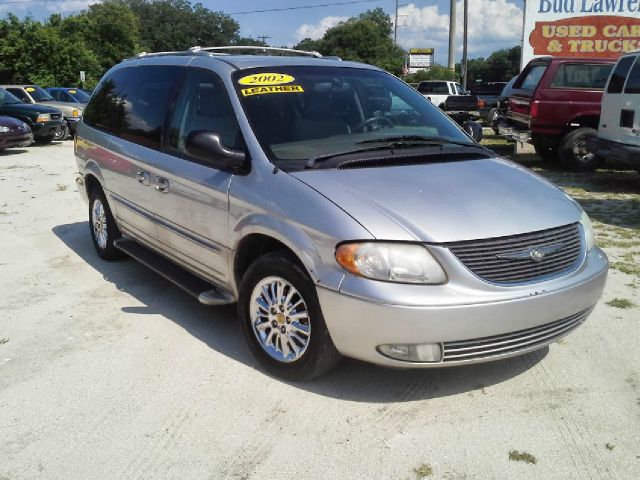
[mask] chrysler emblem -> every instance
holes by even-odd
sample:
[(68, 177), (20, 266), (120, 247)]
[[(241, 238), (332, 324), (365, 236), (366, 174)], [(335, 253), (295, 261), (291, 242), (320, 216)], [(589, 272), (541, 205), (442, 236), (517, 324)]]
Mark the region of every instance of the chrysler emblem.
[(544, 258), (545, 257), (545, 253), (541, 250), (537, 248), (532, 250), (529, 253), (529, 258), (533, 261), (537, 263), (541, 262)]

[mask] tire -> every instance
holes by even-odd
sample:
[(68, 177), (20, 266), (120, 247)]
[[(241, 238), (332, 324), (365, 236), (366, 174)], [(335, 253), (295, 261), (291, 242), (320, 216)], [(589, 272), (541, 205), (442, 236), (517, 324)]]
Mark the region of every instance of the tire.
[(89, 227), (93, 244), (96, 251), (101, 258), (105, 260), (115, 260), (125, 257), (124, 253), (115, 247), (114, 242), (121, 236), (109, 207), (104, 193), (101, 188), (94, 188), (91, 192), (89, 198)]
[(39, 144), (44, 145), (51, 143), (53, 141), (54, 137), (53, 135), (51, 135), (47, 136), (39, 137), (35, 138), (35, 143)]
[[(264, 255), (251, 264), (242, 279), (240, 286), (238, 308), (244, 334), (251, 351), (258, 361), (269, 373), (287, 380), (300, 381), (312, 380), (334, 368), (339, 362), (341, 358), (332, 341), (323, 317), (315, 287), (305, 270), (294, 257), (282, 251), (278, 251)], [(282, 290), (274, 295), (270, 287), (280, 285)], [(282, 297), (289, 298), (285, 306), (282, 301)], [(280, 302), (272, 301), (273, 297), (280, 297)], [(259, 308), (258, 302), (265, 306)], [(295, 315), (297, 319), (289, 318)]]
[(550, 146), (548, 145), (534, 145), (535, 152), (543, 161), (548, 162), (553, 162), (557, 161), (558, 157), (558, 147), (555, 145)]
[(57, 131), (53, 136), (53, 140), (59, 141), (66, 140), (69, 136), (69, 131), (68, 126), (65, 125), (62, 129)]
[(582, 171), (592, 171), (599, 167), (603, 162), (603, 158), (587, 152), (586, 147), (586, 139), (597, 136), (597, 132), (594, 128), (583, 127), (572, 131), (565, 135), (561, 141), (558, 154), (561, 161), (567, 168)]

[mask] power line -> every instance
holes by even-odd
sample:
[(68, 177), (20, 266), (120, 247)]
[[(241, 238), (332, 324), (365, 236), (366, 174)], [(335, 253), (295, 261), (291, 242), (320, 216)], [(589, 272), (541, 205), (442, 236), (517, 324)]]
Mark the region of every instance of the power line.
[(241, 15), (259, 13), (275, 12), (297, 10), (303, 9), (318, 8), (332, 6), (348, 5), (357, 4), (379, 2), (386, 0), (352, 0), (352, 1), (317, 4), (301, 6), (287, 7), (267, 9), (247, 11), (231, 12), (223, 12), (229, 15)]

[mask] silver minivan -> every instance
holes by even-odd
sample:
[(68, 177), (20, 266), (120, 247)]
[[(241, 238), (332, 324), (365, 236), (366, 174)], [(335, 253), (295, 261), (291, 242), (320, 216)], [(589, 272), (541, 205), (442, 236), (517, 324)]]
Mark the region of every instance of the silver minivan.
[(289, 379), (311, 379), (329, 370), (344, 356), (392, 367), (446, 367), (506, 358), (539, 349), (568, 334), (585, 321), (604, 290), (608, 261), (595, 244), (590, 220), (578, 204), (549, 182), (477, 144), (441, 111), (408, 85), (378, 68), (304, 52), (267, 49), (195, 47), (185, 52), (141, 54), (118, 65), (104, 75), (84, 113), (75, 144), (80, 191), (89, 203), (90, 232), (98, 255), (109, 261), (125, 254), (138, 260), (210, 306), (237, 302), (240, 322), (251, 350), (267, 371)]

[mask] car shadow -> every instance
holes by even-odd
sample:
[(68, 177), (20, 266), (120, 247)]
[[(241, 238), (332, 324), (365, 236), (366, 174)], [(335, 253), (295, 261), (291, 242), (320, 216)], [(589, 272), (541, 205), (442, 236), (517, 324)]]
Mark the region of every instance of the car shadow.
[(6, 149), (0, 150), (0, 156), (6, 156), (20, 154), (25, 153), (28, 151), (21, 148), (11, 148), (11, 147)]
[[(52, 231), (65, 245), (116, 287), (136, 299), (142, 306), (123, 307), (122, 311), (131, 315), (146, 314), (159, 314), (174, 322), (218, 352), (269, 375), (258, 366), (245, 343), (237, 317), (235, 306), (209, 307), (199, 304), (195, 299), (144, 266), (134, 261), (106, 262), (98, 257), (92, 245), (87, 221), (55, 226)], [(517, 376), (533, 367), (547, 355), (548, 347), (522, 356), (484, 364), (421, 370), (389, 369), (346, 358), (333, 372), (312, 382), (286, 382), (277, 378), (273, 379), (323, 396), (359, 402), (379, 403), (404, 402), (449, 396), (474, 391), (485, 393), (484, 389)]]

